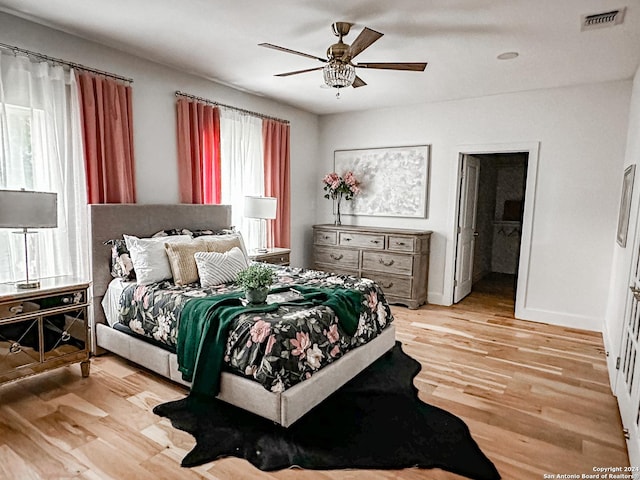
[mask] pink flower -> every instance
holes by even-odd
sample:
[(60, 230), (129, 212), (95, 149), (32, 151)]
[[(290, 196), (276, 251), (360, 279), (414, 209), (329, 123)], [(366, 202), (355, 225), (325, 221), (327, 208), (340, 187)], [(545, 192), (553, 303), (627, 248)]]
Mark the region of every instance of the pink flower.
[(265, 355), (269, 355), (271, 352), (273, 347), (276, 342), (276, 340), (275, 335), (270, 335), (266, 345), (265, 351)]
[(333, 349), (330, 352), (331, 357), (335, 358), (336, 357), (340, 354), (340, 350), (338, 345), (335, 345)]
[(139, 302), (143, 297), (146, 291), (146, 286), (142, 285), (139, 285), (135, 287), (133, 298), (135, 302)]
[(332, 344), (338, 341), (339, 339), (339, 334), (337, 326), (337, 324), (332, 324), (328, 332), (326, 332), (326, 335), (328, 339)]
[(298, 356), (302, 359), (305, 358), (306, 351), (311, 345), (308, 333), (298, 332), (296, 334), (296, 339), (291, 339), (290, 342), (296, 348), (292, 352), (293, 356)]
[(375, 290), (373, 290), (364, 296), (367, 301), (368, 305), (371, 310), (375, 310), (377, 306), (378, 302), (377, 294)]
[(360, 182), (356, 178), (352, 171), (345, 172), (344, 178), (339, 176), (338, 174), (334, 172), (327, 174), (323, 177), (324, 189), (325, 193), (324, 197), (329, 199), (335, 199), (344, 195), (346, 200), (350, 200), (355, 195), (359, 194), (361, 190), (359, 186)]
[(251, 336), (251, 340), (255, 343), (261, 343), (268, 337), (270, 333), (271, 327), (269, 323), (263, 320), (259, 320), (252, 326), (250, 332)]

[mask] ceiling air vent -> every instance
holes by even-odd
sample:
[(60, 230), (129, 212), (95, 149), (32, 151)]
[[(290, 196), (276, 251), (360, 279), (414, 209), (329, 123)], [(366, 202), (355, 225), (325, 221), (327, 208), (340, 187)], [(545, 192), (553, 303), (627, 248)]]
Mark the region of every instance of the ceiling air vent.
[(588, 15), (583, 15), (581, 18), (581, 31), (612, 26), (620, 24), (623, 22), (626, 7), (618, 9), (596, 14)]

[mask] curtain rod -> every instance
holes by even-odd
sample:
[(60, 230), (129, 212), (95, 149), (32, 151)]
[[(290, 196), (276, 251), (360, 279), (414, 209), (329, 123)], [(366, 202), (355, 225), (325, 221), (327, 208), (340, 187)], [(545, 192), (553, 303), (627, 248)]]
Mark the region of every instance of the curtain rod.
[(20, 53), (41, 59), (51, 63), (65, 65), (80, 70), (86, 71), (113, 78), (129, 83), (133, 83), (133, 79), (125, 77), (108, 72), (89, 67), (76, 63), (45, 55), (40, 53), (27, 50), (16, 46), (0, 43), (0, 48), (11, 51), (15, 54)]
[(179, 91), (175, 91), (175, 96), (180, 96), (203, 102), (211, 105), (218, 106), (254, 116), (259, 118), (275, 120), (287, 124), (291, 123), (287, 120), (286, 120), (252, 111), (228, 105), (224, 104), (201, 97)]

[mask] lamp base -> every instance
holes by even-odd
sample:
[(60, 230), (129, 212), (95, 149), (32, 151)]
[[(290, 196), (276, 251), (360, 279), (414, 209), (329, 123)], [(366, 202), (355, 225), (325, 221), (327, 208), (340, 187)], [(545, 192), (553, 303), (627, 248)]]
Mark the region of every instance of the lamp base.
[(29, 282), (24, 282), (16, 284), (17, 289), (30, 289), (39, 288), (40, 286), (40, 282), (38, 281), (27, 281)]

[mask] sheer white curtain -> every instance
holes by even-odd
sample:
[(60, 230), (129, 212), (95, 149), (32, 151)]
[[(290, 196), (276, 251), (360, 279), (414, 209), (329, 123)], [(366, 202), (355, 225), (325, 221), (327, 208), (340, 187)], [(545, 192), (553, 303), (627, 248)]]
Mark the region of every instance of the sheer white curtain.
[[(34, 271), (41, 277), (73, 275), (83, 279), (88, 278), (88, 244), (87, 199), (79, 98), (74, 71), (42, 62), (34, 62), (26, 57), (0, 54), (0, 189), (21, 189), (54, 192), (58, 194), (58, 227), (53, 229), (41, 229), (29, 247), (37, 251), (29, 257), (35, 262), (30, 267), (30, 277)], [(0, 282), (15, 281), (25, 278), (23, 237), (7, 229), (0, 229)]]
[(261, 244), (261, 237), (267, 234), (260, 229), (260, 221), (243, 217), (244, 195), (264, 195), (264, 175), (262, 129), (262, 120), (257, 117), (222, 108), (220, 117), (221, 147), (221, 203), (232, 205), (232, 222), (242, 234), (248, 249), (258, 248)]

